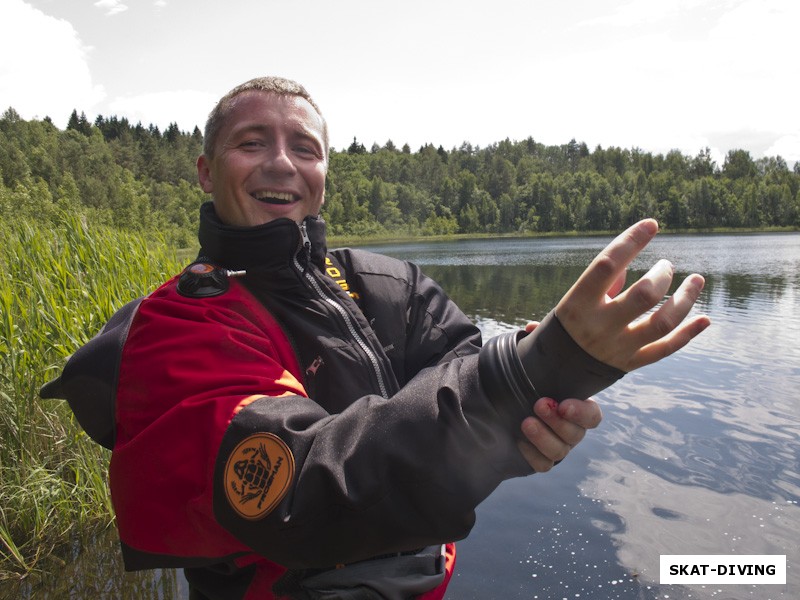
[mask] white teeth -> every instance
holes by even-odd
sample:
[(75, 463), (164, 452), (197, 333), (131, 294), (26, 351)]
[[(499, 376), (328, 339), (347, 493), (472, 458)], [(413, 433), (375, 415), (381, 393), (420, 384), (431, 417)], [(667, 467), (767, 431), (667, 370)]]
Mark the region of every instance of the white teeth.
[(295, 199), (292, 194), (286, 193), (267, 191), (261, 191), (253, 194), (254, 197), (259, 200), (271, 199), (275, 199), (286, 202), (291, 202)]

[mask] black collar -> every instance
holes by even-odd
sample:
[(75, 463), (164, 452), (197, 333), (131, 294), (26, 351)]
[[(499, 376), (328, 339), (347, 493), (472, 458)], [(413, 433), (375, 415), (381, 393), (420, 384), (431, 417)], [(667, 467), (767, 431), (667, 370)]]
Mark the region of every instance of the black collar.
[(308, 257), (300, 227), (305, 226), (308, 239), (311, 243), (310, 259), (322, 269), (327, 251), (325, 231), (325, 221), (320, 217), (307, 216), (301, 226), (289, 218), (281, 218), (256, 227), (237, 227), (224, 224), (217, 215), (212, 202), (208, 202), (201, 205), (198, 237), (201, 247), (200, 256), (204, 260), (232, 270), (244, 270), (255, 267), (266, 268), (282, 266), (297, 256), (304, 265)]

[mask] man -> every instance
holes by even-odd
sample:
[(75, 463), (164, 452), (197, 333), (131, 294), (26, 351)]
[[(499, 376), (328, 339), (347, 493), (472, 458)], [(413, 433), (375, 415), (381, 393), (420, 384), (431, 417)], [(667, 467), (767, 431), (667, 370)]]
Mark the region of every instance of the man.
[(599, 407), (588, 397), (628, 372), (676, 351), (709, 324), (704, 316), (682, 323), (704, 285), (701, 276), (691, 275), (663, 306), (646, 318), (632, 322), (662, 299), (672, 280), (672, 266), (663, 261), (622, 294), (626, 266), (657, 232), (655, 221), (642, 221), (611, 243), (539, 326), (493, 338), (482, 349), (479, 332), (435, 283), (410, 264), (356, 250), (327, 251), (321, 211), (328, 160), (327, 128), (321, 113), (301, 85), (278, 78), (260, 78), (241, 85), (222, 98), (208, 119), (203, 153), (197, 164), (200, 185), (214, 200), (201, 208), (200, 258), (179, 276), (118, 312), (100, 334), (71, 358), (60, 378), (42, 389), (44, 397), (66, 397), (91, 437), (112, 449), (110, 481), (126, 569), (184, 567), (194, 598), (442, 598), (454, 566), (454, 540), (467, 536), (474, 522), (474, 508), (505, 479), (549, 470), (602, 419)]

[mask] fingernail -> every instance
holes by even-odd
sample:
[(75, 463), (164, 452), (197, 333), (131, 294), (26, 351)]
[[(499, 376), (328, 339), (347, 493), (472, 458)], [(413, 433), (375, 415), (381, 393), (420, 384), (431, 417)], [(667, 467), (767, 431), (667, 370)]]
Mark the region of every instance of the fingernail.
[(657, 233), (659, 227), (657, 221), (654, 219), (647, 219), (643, 220), (644, 227), (649, 235), (654, 235)]
[(694, 274), (693, 277), (696, 285), (699, 291), (702, 291), (705, 285), (705, 279), (702, 275), (696, 274)]
[(558, 410), (558, 403), (554, 399), (548, 398), (543, 398), (541, 402), (541, 406), (538, 410), (539, 417), (549, 417), (553, 412)]
[(674, 267), (670, 261), (666, 259), (660, 259), (653, 265), (647, 275), (653, 275), (666, 274), (671, 277), (674, 272)]

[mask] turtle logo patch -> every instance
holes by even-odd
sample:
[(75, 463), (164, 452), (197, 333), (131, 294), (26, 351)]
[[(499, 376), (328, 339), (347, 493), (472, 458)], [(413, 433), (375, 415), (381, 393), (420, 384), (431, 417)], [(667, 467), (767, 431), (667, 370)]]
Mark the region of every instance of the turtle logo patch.
[(269, 514), (285, 495), (288, 490), (294, 475), (294, 457), (285, 442), (272, 433), (258, 433), (250, 436), (239, 443), (230, 454), (226, 463), (224, 484), (226, 497), (232, 508), (242, 517), (249, 520), (257, 520)]

